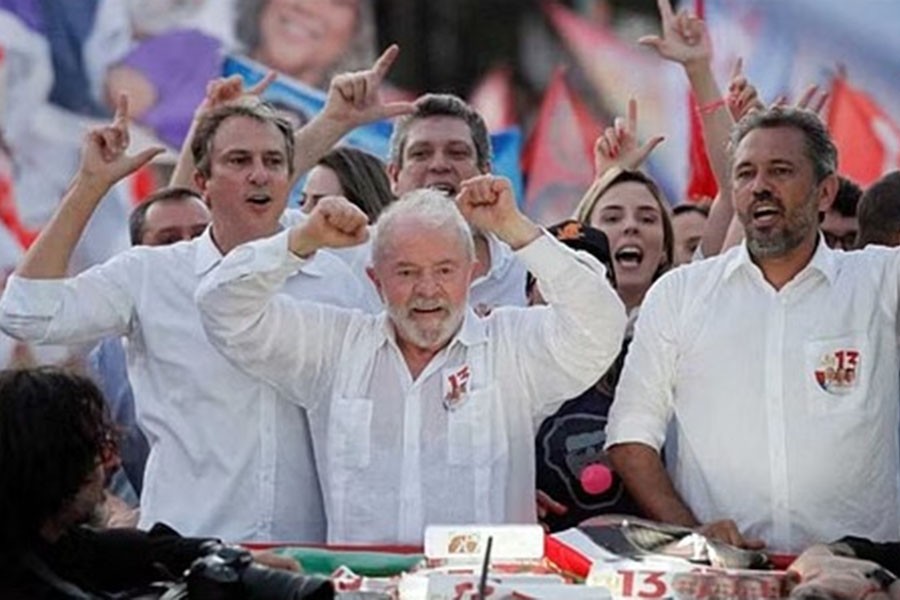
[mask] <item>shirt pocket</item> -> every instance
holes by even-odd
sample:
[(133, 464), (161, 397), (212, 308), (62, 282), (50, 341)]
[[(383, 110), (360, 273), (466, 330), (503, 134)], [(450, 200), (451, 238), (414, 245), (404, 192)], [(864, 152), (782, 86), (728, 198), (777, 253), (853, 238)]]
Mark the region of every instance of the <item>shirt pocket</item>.
[(328, 443), (330, 457), (336, 467), (347, 468), (363, 468), (369, 465), (371, 457), (371, 425), (373, 406), (372, 401), (368, 399), (352, 398), (341, 398), (334, 400), (330, 409), (330, 414), (328, 430)]
[(859, 333), (850, 334), (810, 340), (804, 344), (804, 358), (806, 389), (806, 406), (810, 414), (823, 416), (858, 413), (866, 408), (867, 398), (873, 358), (866, 335)]
[(493, 456), (492, 445), (494, 434), (493, 430), (497, 425), (493, 417), (497, 391), (491, 387), (469, 392), (469, 397), (457, 408), (448, 411), (447, 454), (448, 463), (455, 466), (476, 465), (485, 465), (491, 463)]

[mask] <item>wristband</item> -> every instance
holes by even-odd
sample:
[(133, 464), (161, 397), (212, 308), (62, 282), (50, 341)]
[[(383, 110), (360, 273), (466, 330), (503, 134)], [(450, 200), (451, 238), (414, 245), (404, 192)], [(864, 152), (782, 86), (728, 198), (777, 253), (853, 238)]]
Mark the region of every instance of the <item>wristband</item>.
[(727, 98), (720, 98), (702, 106), (698, 106), (697, 111), (702, 115), (706, 115), (711, 113), (717, 110), (722, 107), (727, 105)]

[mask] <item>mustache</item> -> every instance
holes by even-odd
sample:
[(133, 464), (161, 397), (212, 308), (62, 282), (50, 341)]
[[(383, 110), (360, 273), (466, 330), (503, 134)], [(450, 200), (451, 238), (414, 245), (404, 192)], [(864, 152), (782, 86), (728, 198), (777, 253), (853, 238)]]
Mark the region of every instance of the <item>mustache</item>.
[(761, 202), (765, 202), (774, 203), (781, 207), (781, 203), (780, 199), (774, 196), (771, 191), (767, 190), (761, 190), (752, 192), (753, 203), (756, 204)]
[(784, 212), (785, 207), (781, 199), (773, 195), (770, 191), (765, 190), (758, 192), (753, 192), (752, 201), (749, 208), (750, 212), (755, 211), (761, 204), (774, 205), (779, 211)]

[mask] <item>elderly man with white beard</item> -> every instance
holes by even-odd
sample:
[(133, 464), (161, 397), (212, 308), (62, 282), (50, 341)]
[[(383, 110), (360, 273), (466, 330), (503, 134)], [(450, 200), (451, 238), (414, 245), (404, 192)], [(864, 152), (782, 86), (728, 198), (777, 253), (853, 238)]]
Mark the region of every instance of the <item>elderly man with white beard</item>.
[[(564, 247), (517, 210), (508, 180), (484, 174), (464, 182), (455, 204), (439, 191), (423, 189), (408, 194), (384, 211), (373, 232), (373, 263), (368, 272), (387, 308), (379, 317), (313, 303), (297, 303), (275, 294), (282, 281), (320, 249), (347, 247), (367, 240), (366, 214), (341, 198), (324, 198), (307, 220), (285, 233), (238, 248), (202, 283), (196, 294), (210, 341), (238, 366), (277, 385), (309, 412), (317, 456), (321, 460), (329, 542), (421, 543), (426, 524), (535, 523), (534, 432), (543, 417), (594, 382), (616, 357), (625, 325), (624, 310), (597, 260)], [(502, 308), (480, 319), (467, 303), (475, 256), (469, 223), (509, 244), (537, 278), (549, 305), (541, 308)]]

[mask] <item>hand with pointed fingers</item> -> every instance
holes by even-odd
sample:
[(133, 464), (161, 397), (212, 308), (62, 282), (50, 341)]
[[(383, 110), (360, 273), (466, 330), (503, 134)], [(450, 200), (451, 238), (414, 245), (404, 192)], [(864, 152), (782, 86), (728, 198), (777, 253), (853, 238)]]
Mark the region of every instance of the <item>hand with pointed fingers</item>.
[(827, 101), (829, 94), (827, 90), (820, 89), (818, 85), (813, 84), (807, 87), (802, 94), (795, 105), (799, 109), (812, 111), (817, 115), (821, 117), (822, 111)]
[(151, 147), (133, 155), (125, 154), (130, 142), (130, 121), (127, 96), (123, 94), (119, 99), (113, 121), (110, 125), (96, 128), (88, 132), (83, 143), (81, 161), (79, 172), (82, 177), (90, 178), (104, 186), (109, 187), (146, 164), (156, 156), (165, 150), (161, 147)]
[[(818, 85), (810, 84), (804, 91), (794, 105), (795, 108), (811, 111), (820, 116), (823, 109), (828, 98), (828, 92), (820, 89)], [(786, 94), (780, 94), (771, 105), (771, 107), (781, 107), (788, 106), (790, 102)]]
[(456, 201), (460, 211), (471, 226), (478, 231), (493, 233), (516, 250), (540, 236), (540, 229), (518, 209), (510, 181), (503, 177), (488, 174), (475, 177), (462, 182)]
[(642, 145), (639, 144), (637, 135), (638, 109), (637, 101), (633, 98), (628, 102), (628, 117), (624, 120), (620, 117), (616, 118), (612, 127), (608, 127), (598, 138), (595, 143), (594, 154), (596, 177), (599, 177), (609, 169), (615, 167), (632, 170), (639, 168), (651, 153), (665, 138), (661, 136), (655, 136)]
[(742, 59), (738, 58), (732, 71), (726, 98), (728, 107), (734, 121), (736, 122), (751, 112), (765, 108), (764, 104), (759, 97), (757, 89), (749, 81), (742, 71)]
[(260, 97), (269, 86), (277, 77), (277, 72), (269, 71), (261, 80), (249, 88), (245, 87), (244, 80), (238, 75), (213, 80), (208, 83), (204, 99), (195, 111), (195, 115), (201, 115), (220, 106), (237, 101), (242, 98)]
[(349, 128), (384, 119), (390, 119), (413, 112), (415, 106), (410, 102), (383, 102), (379, 94), (382, 83), (399, 53), (399, 47), (391, 44), (368, 70), (336, 75), (332, 80), (329, 88), (323, 115)]
[(714, 521), (705, 524), (698, 529), (698, 533), (706, 537), (723, 542), (736, 547), (757, 550), (764, 548), (766, 544), (761, 540), (745, 539), (734, 521), (730, 519)]
[(368, 240), (368, 216), (359, 208), (342, 196), (327, 196), (319, 200), (307, 219), (294, 226), (290, 234), (290, 250), (299, 256), (306, 257), (323, 248), (340, 248), (358, 245)]
[(670, 4), (670, 0), (657, 0), (661, 20), (662, 36), (643, 36), (637, 41), (641, 44), (653, 48), (660, 56), (688, 67), (700, 63), (709, 63), (712, 55), (711, 42), (705, 24), (702, 20), (684, 9), (675, 14)]

